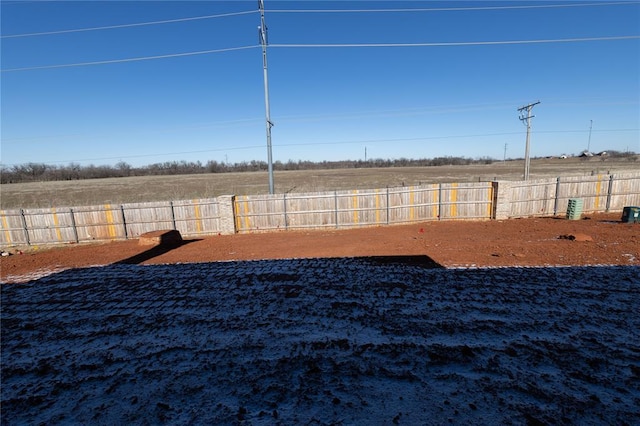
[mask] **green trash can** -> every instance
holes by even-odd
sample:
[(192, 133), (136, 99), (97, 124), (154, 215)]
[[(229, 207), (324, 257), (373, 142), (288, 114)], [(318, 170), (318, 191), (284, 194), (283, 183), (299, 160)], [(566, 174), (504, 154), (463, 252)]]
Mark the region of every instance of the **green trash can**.
[(570, 220), (580, 220), (583, 208), (583, 199), (568, 199), (568, 205), (566, 214), (566, 218)]
[(636, 206), (628, 206), (623, 208), (622, 221), (624, 223), (640, 223), (640, 207)]

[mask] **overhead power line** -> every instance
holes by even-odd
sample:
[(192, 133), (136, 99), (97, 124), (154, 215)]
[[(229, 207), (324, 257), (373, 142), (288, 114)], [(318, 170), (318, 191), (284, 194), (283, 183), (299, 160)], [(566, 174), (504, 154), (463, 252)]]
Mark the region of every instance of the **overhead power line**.
[(191, 52), (171, 54), (141, 57), (122, 59), (108, 60), (88, 62), (67, 64), (51, 65), (6, 69), (0, 71), (4, 72), (11, 72), (46, 69), (63, 68), (74, 67), (109, 64), (131, 62), (179, 57), (202, 55), (209, 54), (250, 49), (260, 47), (257, 45), (250, 46), (247, 46), (228, 48)]
[(184, 18), (147, 22), (127, 24), (75, 29), (53, 31), (33, 33), (6, 35), (1, 36), (1, 38), (12, 38), (31, 37), (49, 35), (66, 34), (68, 33), (83, 32), (105, 30), (127, 28), (144, 26), (157, 25), (181, 22), (228, 17), (249, 14), (253, 14), (257, 13), (256, 9), (251, 11), (236, 12), (214, 15), (208, 15)]
[(517, 40), (493, 41), (463, 42), (436, 42), (414, 43), (347, 43), (325, 44), (270, 44), (269, 46), (273, 48), (332, 48), (355, 47), (433, 47), (442, 46), (446, 47), (457, 46), (503, 45), (530, 44), (557, 43), (589, 42), (592, 41), (612, 41), (619, 40), (640, 39), (640, 35), (631, 35), (629, 36), (593, 37), (578, 38), (556, 39)]
[[(533, 44), (558, 43), (590, 42), (595, 41), (610, 41), (640, 39), (640, 35), (632, 35), (628, 36), (594, 37), (559, 39), (516, 40), (498, 41), (456, 42), (399, 43), (355, 43), (351, 44), (347, 43), (339, 44), (269, 44), (269, 47), (276, 48), (365, 48), (371, 47), (375, 48), (394, 47), (442, 47), (465, 46), (502, 45)], [(160, 59), (208, 54), (249, 49), (260, 47), (259, 45), (252, 45), (248, 46), (191, 52), (131, 58), (88, 62), (65, 64), (25, 67), (0, 70), (2, 72), (11, 72), (35, 70), (110, 64)]]
[(618, 5), (630, 5), (639, 4), (639, 1), (625, 1), (620, 2), (582, 3), (576, 3), (532, 5), (493, 6), (448, 7), (436, 8), (407, 8), (389, 9), (385, 8), (381, 9), (283, 9), (266, 10), (270, 13), (380, 13), (403, 12), (430, 12), (453, 11), (472, 11), (495, 10), (533, 9), (565, 8), (574, 7), (609, 6)]
[[(640, 4), (640, 1), (621, 1), (617, 2), (581, 3), (530, 5), (492, 6), (456, 7), (436, 8), (411, 8), (367, 9), (283, 9), (265, 10), (271, 13), (395, 13), (461, 11), (509, 10), (530, 9), (568, 8), (585, 7), (592, 7)], [(105, 30), (128, 28), (144, 26), (160, 25), (173, 23), (194, 21), (252, 14), (257, 14), (259, 10), (250, 10), (223, 14), (209, 15), (136, 23), (61, 30), (18, 34), (2, 35), (0, 38), (4, 39), (30, 37)]]

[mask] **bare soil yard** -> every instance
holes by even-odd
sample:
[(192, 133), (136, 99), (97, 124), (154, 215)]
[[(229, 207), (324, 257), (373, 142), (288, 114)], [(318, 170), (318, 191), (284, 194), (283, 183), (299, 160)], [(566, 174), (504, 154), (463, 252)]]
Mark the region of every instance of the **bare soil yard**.
[(620, 213), (586, 215), (580, 220), (568, 220), (563, 217), (516, 219), (501, 221), (434, 221), (409, 225), (329, 231), (293, 231), (215, 236), (185, 241), (177, 247), (151, 247), (138, 245), (138, 240), (32, 250), (0, 259), (0, 276), (3, 282), (22, 281), (52, 272), (69, 268), (117, 263), (144, 264), (166, 264), (239, 260), (374, 256), (427, 256), (439, 265), (446, 267), (568, 266), (591, 265), (640, 265), (640, 224), (622, 223)]

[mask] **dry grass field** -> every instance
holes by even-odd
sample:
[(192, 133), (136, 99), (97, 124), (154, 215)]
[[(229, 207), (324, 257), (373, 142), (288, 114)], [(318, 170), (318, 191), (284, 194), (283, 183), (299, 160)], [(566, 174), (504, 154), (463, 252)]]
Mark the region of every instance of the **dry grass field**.
[[(0, 185), (0, 209), (50, 207), (66, 207), (115, 203), (123, 203), (210, 198), (225, 194), (248, 195), (268, 193), (268, 176), (266, 172), (233, 173), (169, 176), (155, 176), (11, 184)], [(434, 183), (503, 180), (521, 180), (525, 163), (521, 160), (462, 166), (342, 169), (336, 170), (281, 171), (274, 173), (275, 193), (300, 193), (324, 191), (394, 187)], [(633, 160), (625, 159), (599, 158), (535, 159), (531, 161), (530, 179), (546, 178), (560, 176), (576, 176), (597, 174), (618, 173), (640, 169), (637, 155)]]

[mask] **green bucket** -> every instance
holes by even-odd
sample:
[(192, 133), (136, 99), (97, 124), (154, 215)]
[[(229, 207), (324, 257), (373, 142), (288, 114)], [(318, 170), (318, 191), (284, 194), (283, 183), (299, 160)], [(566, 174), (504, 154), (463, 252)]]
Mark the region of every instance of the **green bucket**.
[(581, 218), (583, 207), (583, 199), (568, 199), (568, 205), (566, 214), (566, 218), (570, 220), (580, 220)]

